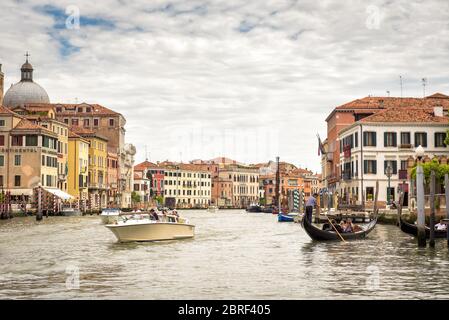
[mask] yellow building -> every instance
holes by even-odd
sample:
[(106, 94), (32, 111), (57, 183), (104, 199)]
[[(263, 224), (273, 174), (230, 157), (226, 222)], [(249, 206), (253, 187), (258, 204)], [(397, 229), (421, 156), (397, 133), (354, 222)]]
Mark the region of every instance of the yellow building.
[(88, 195), (88, 172), (89, 150), (89, 140), (83, 138), (79, 135), (69, 130), (68, 145), (68, 172), (67, 181), (68, 193), (73, 196), (78, 200), (80, 200), (80, 208), (84, 211)]
[(72, 130), (83, 138), (89, 141), (88, 168), (88, 192), (89, 196), (88, 201), (88, 208), (98, 210), (107, 207), (107, 156), (108, 158), (107, 146), (108, 140), (104, 137), (92, 130), (79, 127), (72, 127)]

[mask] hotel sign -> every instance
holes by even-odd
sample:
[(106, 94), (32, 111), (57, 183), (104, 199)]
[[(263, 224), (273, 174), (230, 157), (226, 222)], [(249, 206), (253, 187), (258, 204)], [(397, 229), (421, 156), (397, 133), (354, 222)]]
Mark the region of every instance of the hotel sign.
[(30, 152), (34, 153), (38, 152), (38, 148), (0, 148), (0, 152), (10, 152), (21, 153)]

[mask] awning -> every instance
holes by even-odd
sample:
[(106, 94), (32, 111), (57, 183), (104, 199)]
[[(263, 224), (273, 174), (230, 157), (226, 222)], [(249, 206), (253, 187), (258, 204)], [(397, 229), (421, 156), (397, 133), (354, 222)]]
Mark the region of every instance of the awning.
[(53, 188), (43, 188), (44, 190), (53, 194), (59, 198), (60, 198), (63, 200), (69, 200), (74, 198), (74, 197), (67, 193), (59, 189)]
[(11, 195), (19, 196), (23, 195), (27, 196), (31, 196), (33, 194), (33, 190), (31, 189), (18, 188), (16, 189), (4, 189), (4, 193), (5, 192), (9, 191)]

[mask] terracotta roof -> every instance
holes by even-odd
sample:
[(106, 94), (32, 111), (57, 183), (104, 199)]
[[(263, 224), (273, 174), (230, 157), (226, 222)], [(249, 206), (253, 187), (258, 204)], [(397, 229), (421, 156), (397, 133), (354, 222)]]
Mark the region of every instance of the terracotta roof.
[(360, 122), (367, 123), (379, 122), (396, 123), (396, 122), (403, 123), (447, 123), (449, 126), (449, 116), (438, 117), (434, 115), (433, 109), (429, 108), (421, 109), (423, 108), (407, 108), (405, 113), (403, 108), (393, 108), (380, 111), (372, 115), (360, 120)]
[(154, 167), (152, 168), (158, 167), (158, 165), (154, 163), (148, 162), (150, 161), (145, 160), (145, 161), (134, 166), (134, 169), (137, 170), (143, 170), (147, 168)]
[(12, 130), (12, 131), (19, 130), (37, 130), (45, 132), (45, 133), (57, 136), (57, 134), (39, 125), (33, 123), (26, 119), (22, 119)]
[(71, 126), (70, 129), (71, 130), (77, 134), (83, 137), (93, 137), (97, 138), (107, 141), (109, 140), (106, 137), (99, 135), (96, 131), (82, 127), (78, 126)]
[(343, 111), (341, 112), (349, 111), (360, 114), (361, 113), (373, 113), (379, 110), (390, 108), (430, 108), (440, 106), (445, 110), (449, 110), (449, 97), (440, 93), (437, 93), (425, 98), (414, 98), (408, 97), (404, 98), (392, 97), (366, 97), (361, 99), (357, 99), (348, 103), (336, 107), (326, 119), (327, 122), (336, 111)]
[(23, 117), (14, 112), (7, 108), (1, 105), (0, 106), (0, 114), (5, 115), (12, 115), (18, 117), (23, 118)]
[(37, 111), (35, 112), (43, 111), (47, 111), (54, 110), (54, 106), (51, 104), (45, 104), (41, 103), (43, 104), (24, 104), (23, 106), (19, 106), (12, 109), (24, 109), (28, 111)]
[(68, 135), (69, 138), (81, 138), (81, 136), (74, 132), (75, 131), (69, 130)]

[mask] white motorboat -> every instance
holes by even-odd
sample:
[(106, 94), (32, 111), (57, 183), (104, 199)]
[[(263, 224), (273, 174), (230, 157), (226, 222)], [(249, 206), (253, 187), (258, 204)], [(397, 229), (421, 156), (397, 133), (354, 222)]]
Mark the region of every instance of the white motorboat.
[(207, 209), (207, 211), (213, 213), (215, 213), (220, 209), (216, 206), (209, 206)]
[(107, 209), (103, 209), (101, 214), (100, 215), (101, 219), (104, 224), (112, 224), (118, 221), (120, 216), (122, 213), (122, 211), (120, 209), (116, 208), (105, 208)]
[[(119, 242), (159, 241), (166, 240), (176, 240), (190, 238), (194, 237), (194, 232), (195, 226), (189, 223), (187, 219), (182, 218), (172, 215), (160, 215), (160, 220), (152, 220), (148, 217), (133, 217), (131, 219), (123, 218), (112, 224), (107, 224), (106, 226), (117, 238)], [(148, 215), (140, 215), (144, 216)]]

